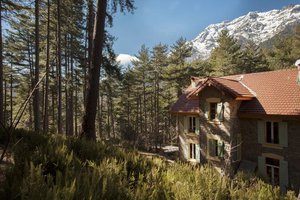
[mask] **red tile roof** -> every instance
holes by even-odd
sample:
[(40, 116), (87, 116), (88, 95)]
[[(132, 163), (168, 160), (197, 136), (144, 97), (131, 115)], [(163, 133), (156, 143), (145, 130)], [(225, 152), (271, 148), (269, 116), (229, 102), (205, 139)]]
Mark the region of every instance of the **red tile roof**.
[(287, 70), (282, 70), (266, 72), (249, 74), (245, 74), (241, 82), (250, 88), (256, 95), (256, 99), (249, 101), (244, 101), (240, 107), (239, 112), (244, 113), (264, 114), (273, 115), (300, 115), (300, 86), (296, 82), (298, 72), (297, 69), (289, 69)]
[(201, 79), (195, 88), (190, 86), (174, 105), (171, 110), (172, 113), (181, 112), (187, 113), (196, 111), (199, 112), (198, 101), (191, 97), (199, 92), (208, 84), (212, 84), (225, 90), (235, 97), (248, 97), (253, 100), (243, 101), (239, 110), (240, 113), (276, 115), (300, 115), (300, 86), (296, 84), (296, 78), (298, 73), (297, 69), (286, 69), (288, 70), (283, 70), (246, 74), (229, 76), (219, 77), (210, 77), (205, 80)]
[[(175, 104), (171, 107), (171, 112), (174, 113), (180, 114), (180, 113), (184, 114), (188, 113), (193, 114), (198, 114), (199, 112), (199, 101), (198, 96), (193, 95), (193, 96), (190, 95), (195, 89), (198, 86), (202, 84), (204, 79), (201, 79), (197, 77), (191, 77), (192, 82), (191, 84), (183, 93), (179, 98)], [(194, 81), (194, 86), (193, 84)]]
[(190, 92), (186, 92), (180, 96), (176, 103), (172, 106), (171, 111), (173, 113), (175, 113), (180, 114), (180, 113), (184, 114), (188, 113), (195, 114), (199, 113), (199, 99), (197, 98), (187, 98), (187, 97), (189, 93)]
[(234, 97), (236, 98), (241, 97), (247, 97), (251, 98), (255, 96), (247, 89), (247, 87), (237, 80), (235, 79), (229, 79), (222, 77), (209, 77), (203, 84), (197, 87), (194, 91), (190, 93), (190, 95), (194, 95), (200, 92), (206, 85), (211, 84), (218, 88), (226, 90), (229, 93)]

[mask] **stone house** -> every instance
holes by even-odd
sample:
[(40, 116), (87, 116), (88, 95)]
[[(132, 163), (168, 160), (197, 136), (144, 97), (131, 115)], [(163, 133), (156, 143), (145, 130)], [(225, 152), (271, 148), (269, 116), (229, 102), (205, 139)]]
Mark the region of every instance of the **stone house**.
[(293, 69), (219, 77), (210, 77), (203, 79), (192, 77), (190, 86), (185, 90), (171, 109), (172, 114), (176, 117), (177, 128), (181, 159), (202, 164), (209, 163), (222, 172), (233, 173), (241, 169), (256, 173), (270, 183), (274, 185), (279, 185), (284, 190), (288, 188), (298, 191), (300, 187), (300, 86), (296, 84), (298, 70)]

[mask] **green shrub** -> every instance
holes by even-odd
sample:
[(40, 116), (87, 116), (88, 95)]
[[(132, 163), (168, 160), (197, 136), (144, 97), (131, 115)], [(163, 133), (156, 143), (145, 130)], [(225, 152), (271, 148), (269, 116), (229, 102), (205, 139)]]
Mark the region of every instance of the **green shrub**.
[(182, 163), (177, 163), (170, 165), (163, 160), (158, 158), (148, 159), (140, 155), (133, 151), (128, 151), (98, 142), (91, 142), (74, 138), (66, 138), (58, 136), (45, 136), (26, 132), (18, 129), (14, 138), (21, 141), (12, 148), (15, 156), (15, 165), (7, 169), (6, 176), (6, 181), (0, 194), (0, 199), (73, 199), (77, 200), (88, 199), (134, 199), (138, 200), (151, 199), (252, 199), (296, 199), (295, 194), (289, 191), (285, 196), (281, 196), (279, 188), (270, 186), (257, 178), (249, 175), (240, 173), (236, 175), (234, 179), (230, 179), (225, 176), (221, 176), (216, 170), (209, 166), (198, 166)]

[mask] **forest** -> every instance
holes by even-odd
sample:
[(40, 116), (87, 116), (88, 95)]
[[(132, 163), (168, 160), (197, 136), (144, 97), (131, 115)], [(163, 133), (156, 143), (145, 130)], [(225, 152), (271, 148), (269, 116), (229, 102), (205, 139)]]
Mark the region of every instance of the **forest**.
[[(95, 113), (94, 137), (106, 140), (117, 140), (122, 139), (142, 148), (146, 148), (176, 142), (176, 138), (170, 108), (190, 82), (190, 76), (196, 76), (200, 77), (248, 73), (293, 67), (293, 63), (297, 58), (300, 46), (300, 28), (296, 27), (292, 35), (285, 37), (279, 37), (272, 44), (265, 47), (257, 47), (254, 43), (240, 44), (226, 30), (221, 33), (218, 40), (219, 46), (214, 49), (209, 59), (188, 61), (193, 49), (182, 36), (170, 46), (160, 43), (151, 48), (143, 45), (136, 54), (137, 59), (128, 66), (121, 66), (116, 61), (116, 56), (113, 50), (113, 44), (116, 39), (104, 29), (103, 48), (101, 58), (99, 82), (99, 87), (95, 88), (93, 94), (98, 93), (93, 103), (87, 103), (87, 93), (89, 81), (89, 76), (93, 63), (93, 43), (94, 18), (96, 11), (96, 5), (94, 1), (75, 0), (53, 1), (2, 1), (2, 10), (1, 27), (6, 27), (5, 32), (1, 31), (1, 68), (0, 75), (3, 91), (0, 96), (0, 116), (4, 126), (9, 126), (12, 122), (23, 103), (33, 89), (35, 89), (21, 118), (18, 127), (46, 134), (62, 134), (70, 136), (80, 136), (85, 108), (84, 104), (93, 105)], [(133, 1), (123, 0), (108, 1), (105, 22), (105, 27), (113, 26), (113, 17), (116, 12), (134, 12), (134, 6)], [(34, 86), (41, 80), (37, 88)]]
[[(114, 15), (118, 12), (134, 14), (135, 6), (133, 0), (0, 0), (0, 89), (0, 106), (1, 144), (15, 153), (15, 167), (10, 168), (6, 175), (8, 180), (0, 193), (7, 199), (100, 199), (144, 199), (148, 197), (152, 199), (211, 199), (213, 194), (218, 199), (231, 198), (235, 199), (246, 191), (255, 199), (262, 195), (272, 195), (279, 198), (280, 194), (279, 190), (255, 179), (246, 179), (232, 180), (221, 178), (207, 167), (197, 167), (179, 163), (169, 168), (162, 160), (147, 160), (125, 148), (147, 150), (177, 143), (175, 123), (169, 109), (189, 84), (191, 75), (201, 77), (227, 75), (291, 68), (300, 55), (300, 26), (295, 26), (292, 34), (276, 39), (270, 44), (261, 47), (253, 43), (241, 44), (225, 30), (219, 34), (218, 45), (207, 60), (188, 60), (192, 53), (192, 47), (185, 38), (181, 37), (170, 46), (162, 42), (152, 47), (142, 46), (135, 55), (137, 59), (127, 66), (120, 65), (116, 60), (113, 44), (116, 38), (108, 32), (107, 28), (113, 26)], [(197, 188), (203, 187), (208, 190), (191, 191), (187, 184), (195, 184)], [(199, 179), (192, 176), (183, 178), (184, 174), (193, 169)], [(202, 173), (207, 173), (207, 180), (199, 178)], [(46, 176), (41, 175), (48, 167), (50, 171)], [(214, 190), (214, 183), (220, 184), (219, 190)], [(287, 193), (286, 199), (293, 199), (293, 194)], [(122, 145), (125, 149), (117, 149), (115, 145)], [(43, 178), (49, 176), (53, 177), (48, 181)], [(175, 193), (178, 188), (182, 189), (181, 193)], [(97, 190), (96, 185), (100, 185), (102, 189)], [(261, 196), (262, 200), (271, 196)], [(10, 196), (16, 192), (19, 196)], [(181, 175), (175, 172), (182, 170)], [(55, 176), (50, 170), (55, 170)], [(13, 191), (14, 186), (19, 189)]]

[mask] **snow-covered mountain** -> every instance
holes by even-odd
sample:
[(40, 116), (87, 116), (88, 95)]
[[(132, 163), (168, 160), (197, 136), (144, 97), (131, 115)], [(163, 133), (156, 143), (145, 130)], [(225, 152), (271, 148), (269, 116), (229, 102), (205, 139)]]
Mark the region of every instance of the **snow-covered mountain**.
[(273, 10), (266, 12), (251, 12), (246, 15), (237, 18), (231, 21), (226, 21), (216, 24), (210, 25), (201, 32), (195, 39), (191, 41), (193, 47), (193, 51), (192, 60), (197, 58), (204, 59), (208, 58), (211, 52), (217, 45), (217, 40), (219, 33), (223, 30), (228, 30), (230, 35), (232, 35), (242, 44), (245, 42), (250, 40), (257, 44), (260, 44), (266, 42), (271, 39), (276, 35), (283, 33), (289, 32), (295, 24), (300, 24), (300, 5), (291, 5), (284, 8), (280, 10)]
[(131, 64), (132, 62), (133, 61), (138, 59), (134, 56), (132, 56), (128, 54), (119, 54), (116, 59), (116, 61), (120, 63), (122, 66), (126, 66)]

